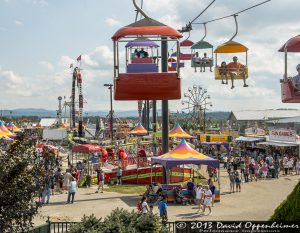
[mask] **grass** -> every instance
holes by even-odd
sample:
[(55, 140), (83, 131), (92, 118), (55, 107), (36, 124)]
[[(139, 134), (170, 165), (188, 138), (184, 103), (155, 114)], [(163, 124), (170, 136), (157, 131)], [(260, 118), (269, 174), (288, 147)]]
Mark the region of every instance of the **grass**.
[(144, 194), (146, 190), (146, 185), (127, 184), (126, 184), (122, 184), (124, 185), (114, 185), (108, 186), (108, 188), (103, 189), (108, 192), (114, 192), (124, 194)]

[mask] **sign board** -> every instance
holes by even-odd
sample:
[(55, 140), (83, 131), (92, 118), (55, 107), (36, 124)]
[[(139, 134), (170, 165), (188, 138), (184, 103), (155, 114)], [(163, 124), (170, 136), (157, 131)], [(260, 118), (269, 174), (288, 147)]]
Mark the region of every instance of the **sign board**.
[(272, 141), (292, 142), (296, 142), (297, 137), (296, 132), (295, 130), (283, 129), (271, 129), (269, 133), (269, 140)]
[(232, 138), (231, 136), (226, 135), (210, 134), (212, 135), (206, 134), (201, 134), (198, 136), (198, 140), (202, 142), (231, 142)]
[(245, 136), (265, 136), (266, 134), (265, 130), (255, 127), (249, 127), (251, 128), (246, 128), (245, 131)]

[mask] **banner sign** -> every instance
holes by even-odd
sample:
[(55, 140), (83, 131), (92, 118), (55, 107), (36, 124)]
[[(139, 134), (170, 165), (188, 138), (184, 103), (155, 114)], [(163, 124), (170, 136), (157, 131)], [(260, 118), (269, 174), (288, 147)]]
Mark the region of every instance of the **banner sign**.
[(272, 141), (292, 142), (296, 142), (297, 137), (296, 132), (295, 130), (283, 129), (272, 129), (274, 130), (270, 130), (269, 135), (269, 140)]
[(246, 128), (245, 131), (245, 136), (265, 136), (266, 134), (265, 130), (255, 127), (249, 127), (251, 128)]
[(300, 232), (300, 223), (295, 221), (284, 222), (268, 221), (176, 221), (175, 224), (175, 232), (178, 233), (210, 232), (219, 233), (240, 233), (238, 232), (245, 233), (270, 233), (293, 232)]
[(201, 134), (198, 136), (198, 140), (201, 142), (231, 142), (232, 138), (231, 136), (225, 135), (211, 134), (213, 135), (205, 134)]

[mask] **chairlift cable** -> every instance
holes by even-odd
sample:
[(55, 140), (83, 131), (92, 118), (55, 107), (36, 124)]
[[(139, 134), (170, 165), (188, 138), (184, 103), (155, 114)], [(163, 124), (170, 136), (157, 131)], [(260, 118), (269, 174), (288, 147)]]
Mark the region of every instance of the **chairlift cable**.
[(232, 14), (218, 18), (211, 20), (199, 23), (191, 23), (194, 24), (201, 24), (208, 23), (216, 21), (227, 18), (237, 15), (251, 9), (266, 3), (271, 1), (272, 0), (267, 0), (263, 2), (262, 2), (247, 8)]

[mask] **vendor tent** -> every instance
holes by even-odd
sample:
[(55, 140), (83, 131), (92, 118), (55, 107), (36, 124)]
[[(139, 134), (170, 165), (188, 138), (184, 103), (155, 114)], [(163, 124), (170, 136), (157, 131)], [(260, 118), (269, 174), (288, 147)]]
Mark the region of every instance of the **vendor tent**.
[(219, 167), (219, 161), (216, 159), (210, 158), (210, 157), (200, 153), (195, 150), (189, 146), (185, 140), (182, 140), (180, 144), (173, 150), (167, 153), (157, 157), (152, 157), (151, 160), (151, 164), (160, 164), (165, 167), (166, 171), (167, 170), (175, 166), (185, 164), (191, 164), (200, 165), (202, 164), (207, 165), (213, 167)]
[(0, 136), (4, 136), (13, 137), (16, 136), (6, 128), (3, 121), (0, 121)]
[(171, 137), (183, 139), (189, 139), (194, 137), (190, 135), (183, 130), (179, 124), (180, 123), (176, 123), (173, 129), (171, 131), (170, 129), (169, 136), (170, 137)]
[(140, 122), (139, 122), (137, 126), (132, 130), (131, 130), (129, 134), (131, 135), (138, 136), (143, 136), (148, 134), (148, 131), (144, 128)]
[(21, 129), (20, 129), (12, 123), (10, 123), (6, 125), (6, 127), (9, 131), (14, 132), (21, 132)]
[(97, 145), (87, 144), (80, 144), (82, 145), (77, 145), (73, 146), (72, 151), (72, 152), (77, 153), (90, 153), (101, 152), (101, 147)]

